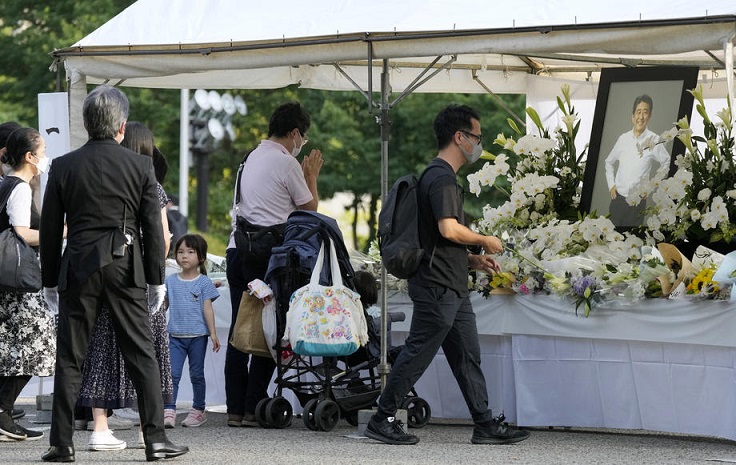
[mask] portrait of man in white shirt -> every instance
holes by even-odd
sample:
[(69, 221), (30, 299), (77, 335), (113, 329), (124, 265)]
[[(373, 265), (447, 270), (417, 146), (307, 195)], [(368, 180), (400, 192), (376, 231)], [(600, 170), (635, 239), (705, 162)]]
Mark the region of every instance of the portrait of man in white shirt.
[(659, 172), (668, 172), (671, 160), (671, 156), (663, 144), (655, 144), (659, 136), (647, 127), (651, 118), (653, 109), (653, 100), (648, 94), (641, 94), (634, 99), (632, 114), (632, 129), (620, 135), (605, 161), (605, 171), (607, 184), (611, 200), (609, 211), (611, 220), (615, 226), (634, 226), (642, 223), (646, 200), (639, 197), (636, 191), (639, 186), (653, 177)]

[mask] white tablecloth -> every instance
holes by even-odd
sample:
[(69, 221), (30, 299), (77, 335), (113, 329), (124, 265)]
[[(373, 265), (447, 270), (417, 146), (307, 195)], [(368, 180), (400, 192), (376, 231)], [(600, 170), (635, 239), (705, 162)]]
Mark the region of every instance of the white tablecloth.
[[(503, 411), (509, 420), (525, 426), (574, 426), (640, 429), (708, 435), (736, 439), (736, 338), (736, 309), (733, 304), (721, 302), (649, 300), (627, 305), (595, 307), (589, 319), (574, 315), (574, 303), (547, 296), (492, 296), (489, 300), (475, 294), (472, 299), (477, 317), (483, 368), (488, 384), (490, 405), (495, 413)], [(431, 404), (433, 416), (470, 418), (455, 381), (443, 356), (439, 354), (416, 386), (417, 392)], [(411, 313), (411, 303), (406, 295), (393, 295), (391, 309)], [(394, 329), (402, 332), (396, 338), (406, 335), (409, 327), (408, 322), (395, 324)]]
[[(526, 426), (577, 426), (656, 430), (717, 436), (736, 440), (736, 314), (734, 304), (722, 302), (647, 300), (636, 304), (595, 307), (589, 318), (574, 315), (574, 303), (547, 296), (492, 296), (489, 300), (475, 294), (472, 299), (477, 317), (483, 369), (488, 383), (490, 406), (495, 414), (504, 412), (508, 420)], [(433, 417), (470, 418), (469, 413), (441, 351), (415, 387), (418, 394), (430, 403)], [(218, 353), (207, 352), (206, 367), (208, 406), (224, 404), (224, 348)], [(408, 295), (396, 294), (389, 298), (389, 310), (407, 313), (406, 322), (393, 324), (393, 344), (401, 344), (408, 332), (412, 309)], [(225, 343), (230, 321), (229, 289), (223, 286), (220, 298), (215, 301), (216, 324), (221, 343)], [(191, 401), (191, 387), (186, 369), (179, 389), (179, 401)], [(38, 378), (34, 378), (21, 395), (33, 396), (39, 392)], [(43, 385), (43, 393), (51, 392), (53, 384), (50, 377)]]

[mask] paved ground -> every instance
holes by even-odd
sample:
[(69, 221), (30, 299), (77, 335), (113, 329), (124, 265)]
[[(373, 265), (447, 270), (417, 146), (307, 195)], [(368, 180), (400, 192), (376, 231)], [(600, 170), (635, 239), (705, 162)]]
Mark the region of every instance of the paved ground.
[[(228, 428), (225, 424), (225, 414), (209, 413), (207, 423), (198, 428), (176, 428), (168, 431), (171, 440), (190, 447), (191, 453), (166, 463), (179, 464), (404, 464), (474, 464), (489, 463), (534, 464), (708, 464), (736, 460), (736, 442), (717, 439), (628, 431), (551, 429), (533, 429), (531, 438), (524, 442), (509, 446), (480, 446), (470, 444), (471, 426), (464, 422), (432, 422), (424, 428), (411, 431), (421, 438), (418, 446), (387, 446), (368, 439), (349, 438), (357, 430), (342, 420), (332, 432), (314, 432), (307, 429), (299, 418), (295, 418), (291, 427), (281, 430), (254, 428)], [(145, 463), (144, 451), (138, 449), (104, 452), (92, 452), (85, 450), (90, 432), (75, 432), (77, 463)], [(48, 446), (47, 436), (37, 442), (0, 442), (0, 463), (7, 464), (39, 463), (42, 454)], [(35, 405), (20, 405), (30, 413), (20, 421), (25, 426), (48, 431), (49, 425), (31, 424), (35, 417)], [(115, 433), (134, 447), (138, 436), (137, 429)], [(178, 416), (178, 422), (185, 417), (183, 413)]]

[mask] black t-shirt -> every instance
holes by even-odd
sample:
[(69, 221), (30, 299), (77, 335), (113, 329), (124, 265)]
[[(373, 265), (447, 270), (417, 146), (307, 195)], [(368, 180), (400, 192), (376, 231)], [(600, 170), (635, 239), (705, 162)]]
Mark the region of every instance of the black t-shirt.
[(455, 172), (447, 162), (439, 158), (435, 158), (427, 166), (419, 181), (419, 212), (420, 238), (425, 254), (417, 273), (409, 280), (413, 284), (422, 286), (445, 287), (452, 289), (461, 297), (468, 296), (468, 253), (465, 245), (459, 244), (443, 238), (439, 232), (438, 221), (443, 218), (456, 218), (461, 225), (465, 223), (463, 208), (463, 189), (458, 185)]

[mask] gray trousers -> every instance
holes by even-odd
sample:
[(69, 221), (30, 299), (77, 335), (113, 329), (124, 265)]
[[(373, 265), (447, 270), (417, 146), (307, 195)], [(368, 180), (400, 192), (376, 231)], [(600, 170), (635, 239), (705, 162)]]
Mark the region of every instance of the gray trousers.
[(451, 289), (440, 287), (422, 287), (410, 284), (409, 293), (414, 305), (410, 333), (396, 361), (393, 365), (384, 390), (379, 398), (378, 409), (380, 415), (393, 416), (404, 398), (425, 371), (441, 346), (475, 423), (490, 422), (492, 415), (488, 407), (488, 393), (484, 375), (480, 367), (480, 350), (475, 315), (468, 297), (460, 297)]

